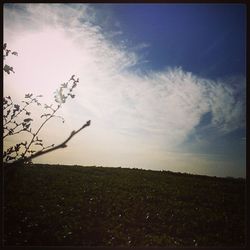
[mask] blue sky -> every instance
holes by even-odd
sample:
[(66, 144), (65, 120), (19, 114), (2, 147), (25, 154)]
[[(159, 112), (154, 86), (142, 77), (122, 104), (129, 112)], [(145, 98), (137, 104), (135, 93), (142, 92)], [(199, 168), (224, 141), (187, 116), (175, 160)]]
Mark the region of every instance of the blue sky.
[(167, 66), (173, 66), (180, 65), (186, 70), (205, 77), (214, 78), (235, 74), (245, 74), (245, 56), (246, 26), (245, 5), (230, 4), (226, 5), (220, 4), (123, 4), (107, 4), (105, 5), (95, 5), (100, 12), (107, 12), (104, 18), (101, 14), (99, 22), (102, 22), (108, 14), (109, 22), (103, 22), (103, 27), (109, 29), (115, 29), (118, 23), (123, 32), (119, 38), (128, 41), (128, 46), (143, 43), (150, 45), (145, 52), (149, 62), (146, 69), (158, 70), (162, 70)]
[[(93, 123), (88, 130), (73, 140), (67, 149), (39, 158), (37, 162), (69, 164), (136, 167), (148, 169), (167, 170), (221, 176), (245, 176), (246, 163), (245, 158), (245, 90), (246, 21), (245, 6), (240, 4), (67, 4), (7, 4), (4, 9), (4, 40), (19, 53), (19, 57), (9, 59), (16, 70), (15, 75), (5, 77), (5, 93), (20, 99), (23, 94), (31, 91), (43, 93), (48, 102), (50, 93), (73, 73), (80, 76), (81, 83), (76, 91), (76, 99), (64, 106), (62, 114), (67, 122), (55, 131), (48, 129), (43, 132), (48, 142), (61, 141), (69, 132), (90, 118)], [(12, 138), (5, 142), (6, 147), (20, 138)]]

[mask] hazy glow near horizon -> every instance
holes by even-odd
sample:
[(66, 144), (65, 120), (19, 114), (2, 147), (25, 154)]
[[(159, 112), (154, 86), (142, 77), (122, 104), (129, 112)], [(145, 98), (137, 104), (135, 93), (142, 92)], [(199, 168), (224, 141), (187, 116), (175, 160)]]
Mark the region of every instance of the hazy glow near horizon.
[[(15, 74), (4, 75), (4, 95), (11, 95), (18, 103), (26, 93), (43, 94), (42, 102), (49, 104), (53, 102), (53, 93), (62, 83), (67, 81), (74, 73), (81, 81), (75, 90), (76, 98), (68, 101), (63, 107), (58, 114), (63, 116), (66, 122), (62, 124), (60, 120), (51, 120), (40, 134), (46, 144), (59, 143), (67, 137), (71, 131), (79, 128), (88, 120), (92, 121), (91, 125), (71, 140), (67, 148), (59, 150), (34, 160), (34, 162), (47, 163), (133, 167), (162, 170), (161, 169), (202, 174), (225, 176), (244, 176), (244, 168), (237, 169), (233, 166), (238, 163), (230, 159), (226, 160), (225, 155), (192, 151), (190, 146), (194, 148), (205, 147), (210, 144), (212, 139), (232, 132), (237, 129), (242, 127), (244, 116), (243, 102), (235, 98), (235, 89), (222, 81), (216, 81), (199, 77), (178, 67), (156, 72), (152, 70), (144, 75), (135, 69), (141, 62), (140, 54), (110, 39), (112, 33), (106, 34), (95, 21), (94, 8), (87, 4), (79, 5), (37, 4), (22, 4), (22, 10), (5, 6), (4, 11), (4, 42), (8, 43), (9, 48), (18, 52), (18, 57), (7, 57), (8, 64), (14, 66)], [(200, 134), (195, 134), (204, 114), (213, 114), (210, 123), (202, 128), (207, 133), (209, 138)], [(24, 138), (24, 133), (5, 141), (3, 146), (7, 147), (19, 140)], [(36, 119), (33, 126), (37, 127), (41, 122), (40, 113), (34, 112)], [(245, 79), (239, 77), (236, 81), (243, 90)], [(188, 142), (191, 135), (195, 138), (189, 146)]]

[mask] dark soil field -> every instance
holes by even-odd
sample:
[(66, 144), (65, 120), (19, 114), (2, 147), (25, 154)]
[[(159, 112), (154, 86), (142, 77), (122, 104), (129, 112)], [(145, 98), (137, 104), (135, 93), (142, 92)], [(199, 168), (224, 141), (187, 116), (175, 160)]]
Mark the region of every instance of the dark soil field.
[(221, 178), (175, 173), (167, 171), (157, 171), (134, 169), (48, 165), (34, 164), (27, 167), (20, 167), (10, 181), (5, 176), (4, 201), (4, 244), (20, 246), (139, 246), (221, 246), (245, 246), (245, 218), (245, 179)]

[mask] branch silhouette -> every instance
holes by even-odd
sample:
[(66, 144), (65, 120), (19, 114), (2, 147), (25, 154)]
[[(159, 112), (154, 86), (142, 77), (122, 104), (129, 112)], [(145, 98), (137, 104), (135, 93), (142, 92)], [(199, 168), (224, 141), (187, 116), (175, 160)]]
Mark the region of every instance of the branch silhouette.
[[(47, 125), (48, 121), (54, 118), (60, 118), (64, 124), (64, 118), (55, 114), (69, 98), (74, 98), (73, 90), (79, 82), (79, 78), (76, 79), (74, 74), (68, 81), (61, 84), (59, 89), (54, 92), (54, 99), (55, 103), (49, 105), (45, 103), (44, 107), (38, 98), (43, 96), (41, 95), (34, 96), (31, 92), (24, 95), (25, 100), (21, 102), (25, 104), (15, 104), (10, 96), (3, 97), (3, 139), (24, 132), (29, 136), (27, 139), (9, 147), (3, 153), (3, 162), (13, 166), (17, 163), (21, 163), (21, 165), (33, 162), (30, 160), (58, 149), (67, 147), (67, 143), (71, 140), (73, 136), (80, 132), (81, 130), (90, 125), (90, 120), (85, 123), (82, 127), (75, 131), (72, 131), (68, 138), (55, 147), (54, 144), (45, 147), (43, 141), (38, 136), (43, 128)], [(31, 112), (27, 109), (34, 104), (38, 106), (43, 106), (47, 111), (40, 116), (40, 119), (44, 119), (35, 131), (32, 123)], [(3, 48), (3, 57), (4, 61), (11, 53), (17, 57), (18, 53), (7, 48), (7, 43), (4, 43)], [(3, 71), (9, 75), (11, 70), (14, 74), (13, 68), (5, 64)], [(35, 149), (40, 146), (40, 150)]]
[(90, 126), (91, 122), (90, 120), (86, 122), (82, 127), (75, 131), (73, 130), (68, 138), (60, 144), (52, 148), (45, 150), (43, 150), (39, 151), (32, 155), (26, 158), (22, 158), (14, 162), (15, 164), (18, 163), (22, 163), (27, 162), (35, 158), (44, 154), (46, 154), (50, 152), (54, 151), (58, 149), (67, 147), (67, 143), (72, 139), (72, 137), (78, 133), (85, 128), (85, 127)]

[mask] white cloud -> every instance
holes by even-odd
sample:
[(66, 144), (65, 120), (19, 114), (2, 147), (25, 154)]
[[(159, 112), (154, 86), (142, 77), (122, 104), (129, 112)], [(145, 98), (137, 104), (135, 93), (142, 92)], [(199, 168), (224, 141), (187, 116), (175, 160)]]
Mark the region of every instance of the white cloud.
[[(237, 78), (237, 86), (232, 86), (229, 81), (219, 81), (215, 82), (206, 80), (206, 87), (204, 91), (205, 100), (209, 103), (209, 110), (212, 114), (212, 118), (211, 125), (207, 127), (209, 128), (213, 127), (217, 129), (219, 133), (224, 134), (229, 133), (239, 128), (243, 128), (245, 125), (245, 97), (244, 90), (246, 82), (244, 78)], [(239, 97), (239, 88), (241, 93)]]
[(136, 45), (134, 48), (134, 50), (140, 50), (145, 49), (151, 46), (150, 45), (149, 43), (143, 43)]
[[(242, 126), (243, 116), (243, 101), (235, 98), (235, 89), (231, 87), (225, 82), (199, 78), (190, 72), (186, 72), (181, 68), (170, 68), (160, 72), (150, 72), (144, 76), (136, 73), (129, 68), (140, 64), (140, 55), (135, 52), (128, 51), (121, 45), (109, 41), (95, 21), (94, 10), (88, 5), (25, 4), (25, 12), (7, 8), (4, 9), (4, 40), (15, 50), (19, 52), (19, 58), (9, 59), (10, 64), (14, 66), (16, 73), (5, 78), (5, 94), (15, 95), (19, 98), (28, 92), (34, 92), (43, 93), (47, 101), (51, 99), (53, 91), (73, 74), (80, 76), (80, 82), (76, 90), (76, 98), (65, 105), (61, 113), (67, 121), (66, 127), (56, 128), (56, 134), (66, 135), (70, 131), (79, 127), (90, 118), (93, 122), (89, 134), (85, 134), (76, 138), (69, 153), (80, 152), (80, 148), (84, 147), (83, 139), (91, 149), (87, 158), (90, 162), (94, 162), (97, 157), (102, 161), (112, 165), (112, 154), (114, 157), (114, 164), (119, 165), (129, 159), (136, 159), (135, 163), (145, 164), (152, 168), (153, 161), (157, 162), (152, 155), (157, 155), (162, 162), (165, 154), (158, 154), (158, 150), (174, 150), (183, 143), (199, 123), (202, 116), (207, 112), (212, 112), (212, 121), (210, 125), (218, 129), (219, 133), (228, 133)], [(45, 132), (53, 136), (55, 130)], [(144, 48), (149, 46), (145, 43), (138, 46)], [(79, 153), (74, 159), (82, 157)], [(184, 158), (179, 155), (180, 161)], [(150, 162), (150, 154), (153, 158)], [(175, 165), (179, 160), (175, 159)], [(62, 154), (58, 151), (57, 156)]]

